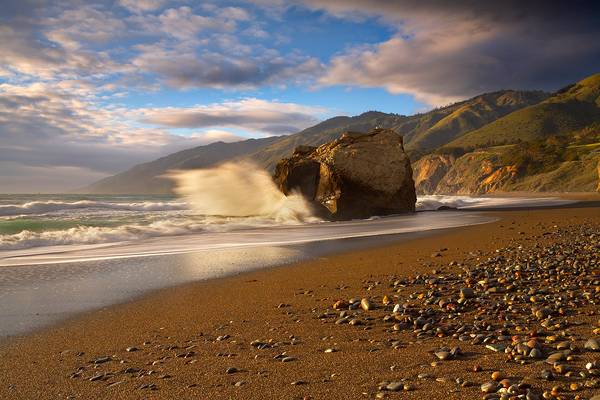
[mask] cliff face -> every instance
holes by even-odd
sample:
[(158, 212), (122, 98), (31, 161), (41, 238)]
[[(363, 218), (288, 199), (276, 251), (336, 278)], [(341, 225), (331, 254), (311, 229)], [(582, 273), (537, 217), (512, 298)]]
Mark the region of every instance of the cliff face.
[(292, 157), (283, 159), (277, 164), (274, 179), (281, 191), (286, 194), (297, 191), (319, 207), (328, 218), (335, 219), (367, 218), (371, 216), (410, 212), (415, 210), (416, 197), (410, 162), (404, 150), (402, 138), (393, 131), (386, 129), (376, 129), (367, 134), (345, 133), (340, 139), (322, 145), (317, 148), (305, 146), (297, 148)]
[(540, 170), (536, 173), (529, 173), (523, 166), (508, 162), (506, 154), (512, 150), (508, 148), (502, 150), (474, 151), (457, 158), (449, 155), (441, 155), (431, 154), (423, 157), (413, 165), (415, 183), (417, 194), (451, 194), (468, 195), (510, 191), (553, 192), (587, 192), (596, 190), (600, 191), (600, 161), (597, 154), (589, 154), (576, 160), (560, 162), (550, 168)]
[(415, 163), (413, 165), (413, 176), (415, 183), (416, 192), (420, 194), (429, 194), (434, 193), (439, 183), (448, 172), (455, 162), (455, 157), (450, 155), (445, 155), (432, 154), (425, 156)]

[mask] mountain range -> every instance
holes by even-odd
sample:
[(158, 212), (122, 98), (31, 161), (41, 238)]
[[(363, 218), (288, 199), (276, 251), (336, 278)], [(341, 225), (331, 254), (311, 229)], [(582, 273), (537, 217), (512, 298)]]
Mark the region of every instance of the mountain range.
[(403, 137), (405, 147), (413, 163), (414, 176), (418, 194), (478, 194), (502, 191), (596, 191), (599, 187), (598, 181), (600, 152), (600, 72), (554, 93), (507, 90), (479, 95), (470, 99), (426, 112), (409, 116), (370, 111), (354, 117), (340, 116), (332, 118), (292, 135), (254, 139), (231, 143), (218, 142), (181, 151), (150, 162), (138, 165), (126, 171), (104, 179), (78, 191), (82, 193), (107, 194), (163, 194), (172, 192), (172, 183), (163, 177), (169, 170), (204, 168), (224, 162), (247, 159), (272, 172), (277, 161), (291, 154), (297, 145), (318, 145), (334, 140), (346, 131), (365, 132), (377, 127), (392, 129)]

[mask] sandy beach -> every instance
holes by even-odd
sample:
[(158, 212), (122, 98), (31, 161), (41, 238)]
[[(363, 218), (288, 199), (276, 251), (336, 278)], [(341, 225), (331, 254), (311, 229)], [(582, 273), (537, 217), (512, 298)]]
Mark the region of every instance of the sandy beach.
[[(513, 384), (522, 390), (532, 387), (532, 396), (555, 389), (556, 398), (588, 399), (600, 393), (596, 363), (586, 370), (586, 363), (598, 360), (598, 354), (583, 347), (586, 340), (599, 337), (598, 236), (600, 232), (600, 212), (597, 205), (549, 209), (485, 212), (498, 222), (434, 232), (427, 237), (411, 239), (370, 249), (322, 257), (315, 260), (160, 290), (135, 301), (85, 314), (25, 336), (0, 342), (0, 399), (350, 399), (371, 398), (460, 399), (484, 397), (481, 386), (491, 380), (492, 371), (500, 372), (496, 385)], [(504, 294), (473, 284), (473, 303), (454, 302), (459, 298), (458, 288), (464, 286), (464, 271), (492, 258), (548, 248), (566, 248), (577, 243), (579, 247), (561, 257), (584, 257), (577, 263), (593, 273), (584, 279), (574, 273), (572, 282), (582, 283), (575, 290), (580, 297), (570, 303), (568, 298), (545, 297), (545, 290), (563, 282), (550, 279), (531, 280), (532, 296), (550, 308), (546, 329), (534, 313), (510, 298), (512, 286)], [(534, 338), (544, 358), (525, 360), (486, 348), (484, 343), (475, 343), (475, 335), (461, 341), (457, 325), (466, 317), (474, 326), (489, 320), (490, 344)], [(444, 315), (435, 319), (433, 335), (417, 323), (404, 326), (400, 318), (390, 321), (393, 305), (432, 298), (437, 301), (422, 304), (423, 309), (443, 309)], [(562, 341), (568, 341), (573, 354), (565, 355), (565, 370), (554, 371), (554, 381), (539, 378), (542, 370), (557, 368), (543, 361)], [(352, 299), (369, 299), (368, 312), (348, 302)], [(438, 306), (437, 299), (450, 299), (454, 312), (446, 304)], [(336, 322), (343, 318), (360, 320), (356, 325)], [(505, 265), (501, 258), (482, 268)], [(508, 309), (492, 304), (513, 302), (515, 306)], [(437, 357), (434, 352), (452, 353)], [(384, 307), (384, 295), (391, 303)], [(519, 315), (531, 315), (521, 321)]]

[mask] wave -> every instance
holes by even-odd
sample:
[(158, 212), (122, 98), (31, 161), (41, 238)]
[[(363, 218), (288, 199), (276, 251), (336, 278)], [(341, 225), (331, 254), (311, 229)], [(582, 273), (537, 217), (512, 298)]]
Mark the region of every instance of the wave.
[(310, 207), (301, 194), (292, 193), (286, 196), (277, 187), (269, 174), (253, 164), (247, 162), (225, 163), (215, 168), (171, 172), (168, 176), (176, 183), (175, 192), (187, 202), (195, 213), (202, 215), (215, 215), (241, 217), (254, 216), (269, 218), (278, 223), (299, 222), (309, 222), (319, 220), (312, 215)]
[(572, 203), (574, 201), (560, 199), (551, 197), (539, 198), (499, 197), (479, 197), (461, 196), (439, 195), (425, 195), (418, 196), (416, 206), (417, 211), (434, 211), (444, 207), (456, 209), (500, 208), (507, 208), (527, 206), (535, 206), (560, 205)]
[(86, 244), (115, 243), (166, 236), (175, 236), (202, 233), (207, 231), (214, 232), (221, 232), (251, 228), (256, 228), (273, 226), (273, 220), (257, 217), (237, 218), (207, 217), (199, 219), (185, 218), (160, 220), (147, 224), (130, 224), (113, 227), (80, 226), (62, 230), (36, 232), (28, 230), (24, 230), (19, 233), (10, 235), (0, 235), (0, 250), (18, 250), (46, 246)]
[(481, 204), (482, 198), (474, 198), (467, 196), (457, 196), (435, 195), (425, 195), (421, 196), (418, 196), (416, 206), (417, 211), (432, 211), (437, 210), (441, 207), (457, 208), (462, 208), (471, 206)]
[(0, 216), (32, 215), (69, 210), (99, 209), (147, 212), (188, 210), (187, 204), (183, 202), (147, 202), (121, 203), (86, 200), (71, 202), (50, 200), (48, 201), (34, 201), (21, 204), (10, 204), (0, 205)]

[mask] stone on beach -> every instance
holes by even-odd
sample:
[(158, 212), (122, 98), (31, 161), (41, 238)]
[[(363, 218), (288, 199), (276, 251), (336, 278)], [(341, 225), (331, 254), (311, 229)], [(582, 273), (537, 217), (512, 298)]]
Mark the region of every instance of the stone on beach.
[(392, 130), (384, 129), (376, 129), (366, 134), (346, 132), (338, 139), (315, 148), (306, 146), (299, 147), (290, 158), (283, 159), (277, 164), (274, 179), (280, 190), (286, 195), (295, 191), (300, 193), (313, 204), (319, 213), (324, 217), (338, 220), (370, 217), (376, 215), (384, 215), (411, 212), (415, 210), (416, 197), (410, 161), (404, 150), (402, 137)]

